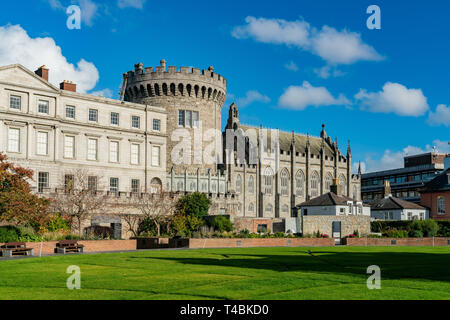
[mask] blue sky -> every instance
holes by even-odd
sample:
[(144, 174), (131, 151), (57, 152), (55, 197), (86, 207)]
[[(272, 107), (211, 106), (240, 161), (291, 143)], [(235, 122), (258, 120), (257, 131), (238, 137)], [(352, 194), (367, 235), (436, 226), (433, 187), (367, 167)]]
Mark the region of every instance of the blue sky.
[[(205, 68), (211, 65), (228, 80), (228, 98), (223, 110), (224, 125), (229, 104), (235, 100), (240, 108), (241, 122), (319, 136), (322, 123), (326, 124), (326, 131), (333, 138), (337, 136), (340, 147), (345, 152), (347, 140), (351, 141), (354, 162), (361, 161), (365, 170), (370, 171), (401, 166), (403, 155), (431, 150), (435, 145), (439, 151), (450, 152), (448, 145), (450, 120), (450, 25), (447, 21), (450, 8), (448, 1), (367, 1), (363, 0), (267, 1), (230, 1), (80, 0), (3, 1), (0, 13), (0, 65), (19, 62), (33, 70), (43, 64), (51, 67), (51, 81), (56, 83), (62, 79), (74, 80), (82, 91), (117, 97), (122, 73), (133, 69), (135, 63), (142, 62), (146, 66), (156, 66), (163, 57), (169, 65)], [(68, 30), (66, 8), (72, 4), (81, 6), (82, 19), (81, 30)], [(369, 30), (366, 25), (368, 5), (377, 4), (381, 10), (381, 30)]]

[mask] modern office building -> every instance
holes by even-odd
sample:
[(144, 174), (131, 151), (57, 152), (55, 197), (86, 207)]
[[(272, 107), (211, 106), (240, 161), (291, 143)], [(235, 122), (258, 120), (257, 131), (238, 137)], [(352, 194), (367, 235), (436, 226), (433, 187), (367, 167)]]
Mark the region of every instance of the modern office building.
[(423, 187), (425, 183), (431, 180), (444, 170), (444, 159), (449, 154), (434, 152), (404, 157), (404, 167), (402, 168), (368, 173), (362, 174), (361, 188), (362, 198), (365, 203), (371, 203), (377, 200), (384, 198), (384, 181), (390, 181), (392, 196), (408, 201), (416, 203), (420, 203), (420, 194), (419, 189)]

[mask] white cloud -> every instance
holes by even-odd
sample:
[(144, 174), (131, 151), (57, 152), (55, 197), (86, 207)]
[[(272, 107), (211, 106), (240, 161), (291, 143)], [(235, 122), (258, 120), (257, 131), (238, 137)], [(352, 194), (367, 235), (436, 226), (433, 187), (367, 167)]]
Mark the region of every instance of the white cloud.
[(247, 92), (245, 97), (237, 99), (237, 103), (238, 107), (244, 107), (251, 104), (251, 103), (256, 102), (266, 103), (270, 102), (270, 98), (254, 90), (252, 90)]
[(393, 113), (402, 116), (420, 116), (426, 113), (429, 108), (426, 97), (423, 94), (421, 89), (409, 89), (401, 84), (388, 82), (383, 86), (382, 91), (370, 93), (363, 89), (362, 89), (355, 95), (355, 99), (359, 101), (362, 107), (367, 109), (372, 112)]
[(125, 8), (129, 7), (138, 9), (142, 9), (144, 5), (147, 0), (118, 0), (118, 7), (122, 9)]
[(430, 111), (428, 119), (428, 123), (431, 125), (436, 126), (443, 125), (449, 128), (450, 124), (450, 106), (447, 106), (443, 104), (439, 104), (441, 105), (438, 105), (435, 112)]
[(82, 20), (86, 25), (90, 26), (94, 25), (93, 24), (94, 19), (98, 16), (98, 4), (97, 4), (90, 0), (79, 0), (80, 7)]
[(19, 25), (7, 25), (0, 28), (0, 59), (0, 65), (6, 65), (18, 63), (23, 65), (33, 71), (45, 64), (50, 70), (50, 82), (55, 85), (60, 86), (58, 84), (64, 80), (70, 80), (76, 83), (79, 92), (85, 92), (94, 88), (99, 78), (99, 74), (97, 69), (94, 64), (82, 59), (76, 65), (69, 63), (63, 55), (60, 47), (56, 45), (55, 41), (51, 37), (39, 38), (31, 38), (23, 28)]
[(306, 47), (309, 43), (309, 37), (310, 27), (307, 22), (298, 20), (292, 22), (280, 19), (273, 19), (257, 18), (249, 16), (245, 19), (246, 25), (235, 27), (232, 32), (232, 36), (238, 39), (253, 38), (258, 42), (291, 45), (299, 47)]
[(292, 71), (297, 72), (299, 69), (297, 65), (292, 61), (289, 62), (284, 65), (284, 66), (286, 69)]
[(323, 79), (327, 79), (330, 77), (339, 77), (345, 75), (345, 73), (335, 68), (330, 66), (331, 65), (327, 65), (323, 67), (318, 69), (314, 69), (314, 71), (318, 77)]
[(344, 97), (346, 96), (341, 95), (337, 98), (333, 97), (329, 91), (324, 87), (314, 87), (305, 80), (301, 86), (292, 86), (288, 87), (282, 95), (279, 100), (279, 106), (298, 110), (302, 110), (309, 106), (314, 106), (316, 107), (334, 105), (345, 105), (351, 103)]
[(57, 10), (63, 10), (64, 8), (64, 7), (59, 0), (48, 0), (49, 4), (50, 5), (52, 9)]
[(399, 151), (385, 150), (381, 158), (377, 159), (372, 156), (367, 156), (364, 162), (360, 162), (363, 168), (363, 164), (366, 172), (372, 172), (392, 169), (403, 168), (404, 166), (404, 156), (410, 156), (428, 152), (435, 151), (443, 153), (450, 153), (450, 148), (447, 141), (442, 141), (438, 139), (433, 141), (432, 145), (427, 145), (423, 148), (415, 146), (408, 146)]
[(92, 92), (89, 93), (89, 94), (94, 96), (98, 96), (107, 98), (111, 98), (113, 97), (113, 93), (111, 89), (103, 89), (98, 91)]
[(252, 38), (256, 41), (265, 43), (280, 44), (297, 47), (310, 52), (319, 56), (329, 64), (335, 65), (340, 64), (350, 64), (360, 61), (378, 61), (384, 59), (374, 48), (364, 43), (361, 39), (360, 34), (346, 30), (338, 31), (332, 27), (325, 26), (320, 30), (311, 27), (310, 24), (303, 20), (289, 21), (278, 19), (257, 18), (250, 16), (245, 19), (245, 25), (235, 27), (232, 31), (232, 36), (238, 39)]
[(378, 61), (384, 59), (376, 51), (374, 48), (364, 43), (361, 39), (360, 33), (350, 32), (346, 30), (338, 31), (336, 29), (326, 26), (324, 26), (320, 31), (315, 33), (311, 39), (312, 47), (312, 51), (330, 64), (336, 65), (339, 64), (352, 64), (358, 61)]

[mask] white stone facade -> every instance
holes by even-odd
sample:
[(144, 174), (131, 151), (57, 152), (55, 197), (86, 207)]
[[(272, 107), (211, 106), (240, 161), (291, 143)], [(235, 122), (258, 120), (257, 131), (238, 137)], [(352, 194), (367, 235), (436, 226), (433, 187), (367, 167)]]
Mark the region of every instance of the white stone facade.
[[(139, 192), (149, 191), (158, 185), (166, 185), (166, 111), (161, 108), (109, 99), (59, 89), (19, 64), (0, 68), (0, 151), (6, 153), (11, 161), (34, 171), (35, 177), (31, 184), (36, 192), (50, 192), (64, 184), (64, 175), (80, 168), (87, 169), (90, 174), (99, 178), (97, 183), (109, 191), (111, 179), (117, 179), (117, 193), (127, 193), (132, 191), (132, 179)], [(158, 130), (153, 130), (153, 119), (160, 123)]]

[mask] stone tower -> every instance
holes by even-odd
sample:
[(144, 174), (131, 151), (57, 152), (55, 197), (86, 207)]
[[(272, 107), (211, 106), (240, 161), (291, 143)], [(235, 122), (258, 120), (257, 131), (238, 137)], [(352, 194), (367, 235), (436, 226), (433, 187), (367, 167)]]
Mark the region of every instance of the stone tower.
[[(203, 155), (209, 146), (214, 142), (214, 138), (206, 139), (200, 138), (202, 144), (198, 144), (199, 134), (203, 137), (209, 131), (216, 129), (220, 138), (221, 126), (221, 110), (226, 98), (227, 83), (225, 78), (214, 72), (214, 67), (209, 67), (207, 71), (195, 68), (181, 67), (169, 66), (166, 70), (166, 60), (161, 60), (160, 65), (154, 69), (153, 67), (144, 68), (142, 63), (135, 64), (135, 70), (122, 75), (126, 81), (126, 86), (124, 96), (125, 101), (138, 103), (161, 107), (167, 109), (167, 170), (171, 172), (172, 168), (177, 172), (181, 173), (187, 171), (193, 173), (199, 170), (211, 169), (214, 174), (217, 168), (215, 163), (205, 164)], [(179, 154), (184, 153), (185, 157), (182, 161), (172, 156), (175, 152)], [(179, 153), (180, 141), (183, 141), (183, 151)], [(186, 143), (185, 136), (189, 133), (190, 144)], [(210, 157), (214, 157), (213, 151)], [(149, 123), (151, 129), (152, 123)]]

